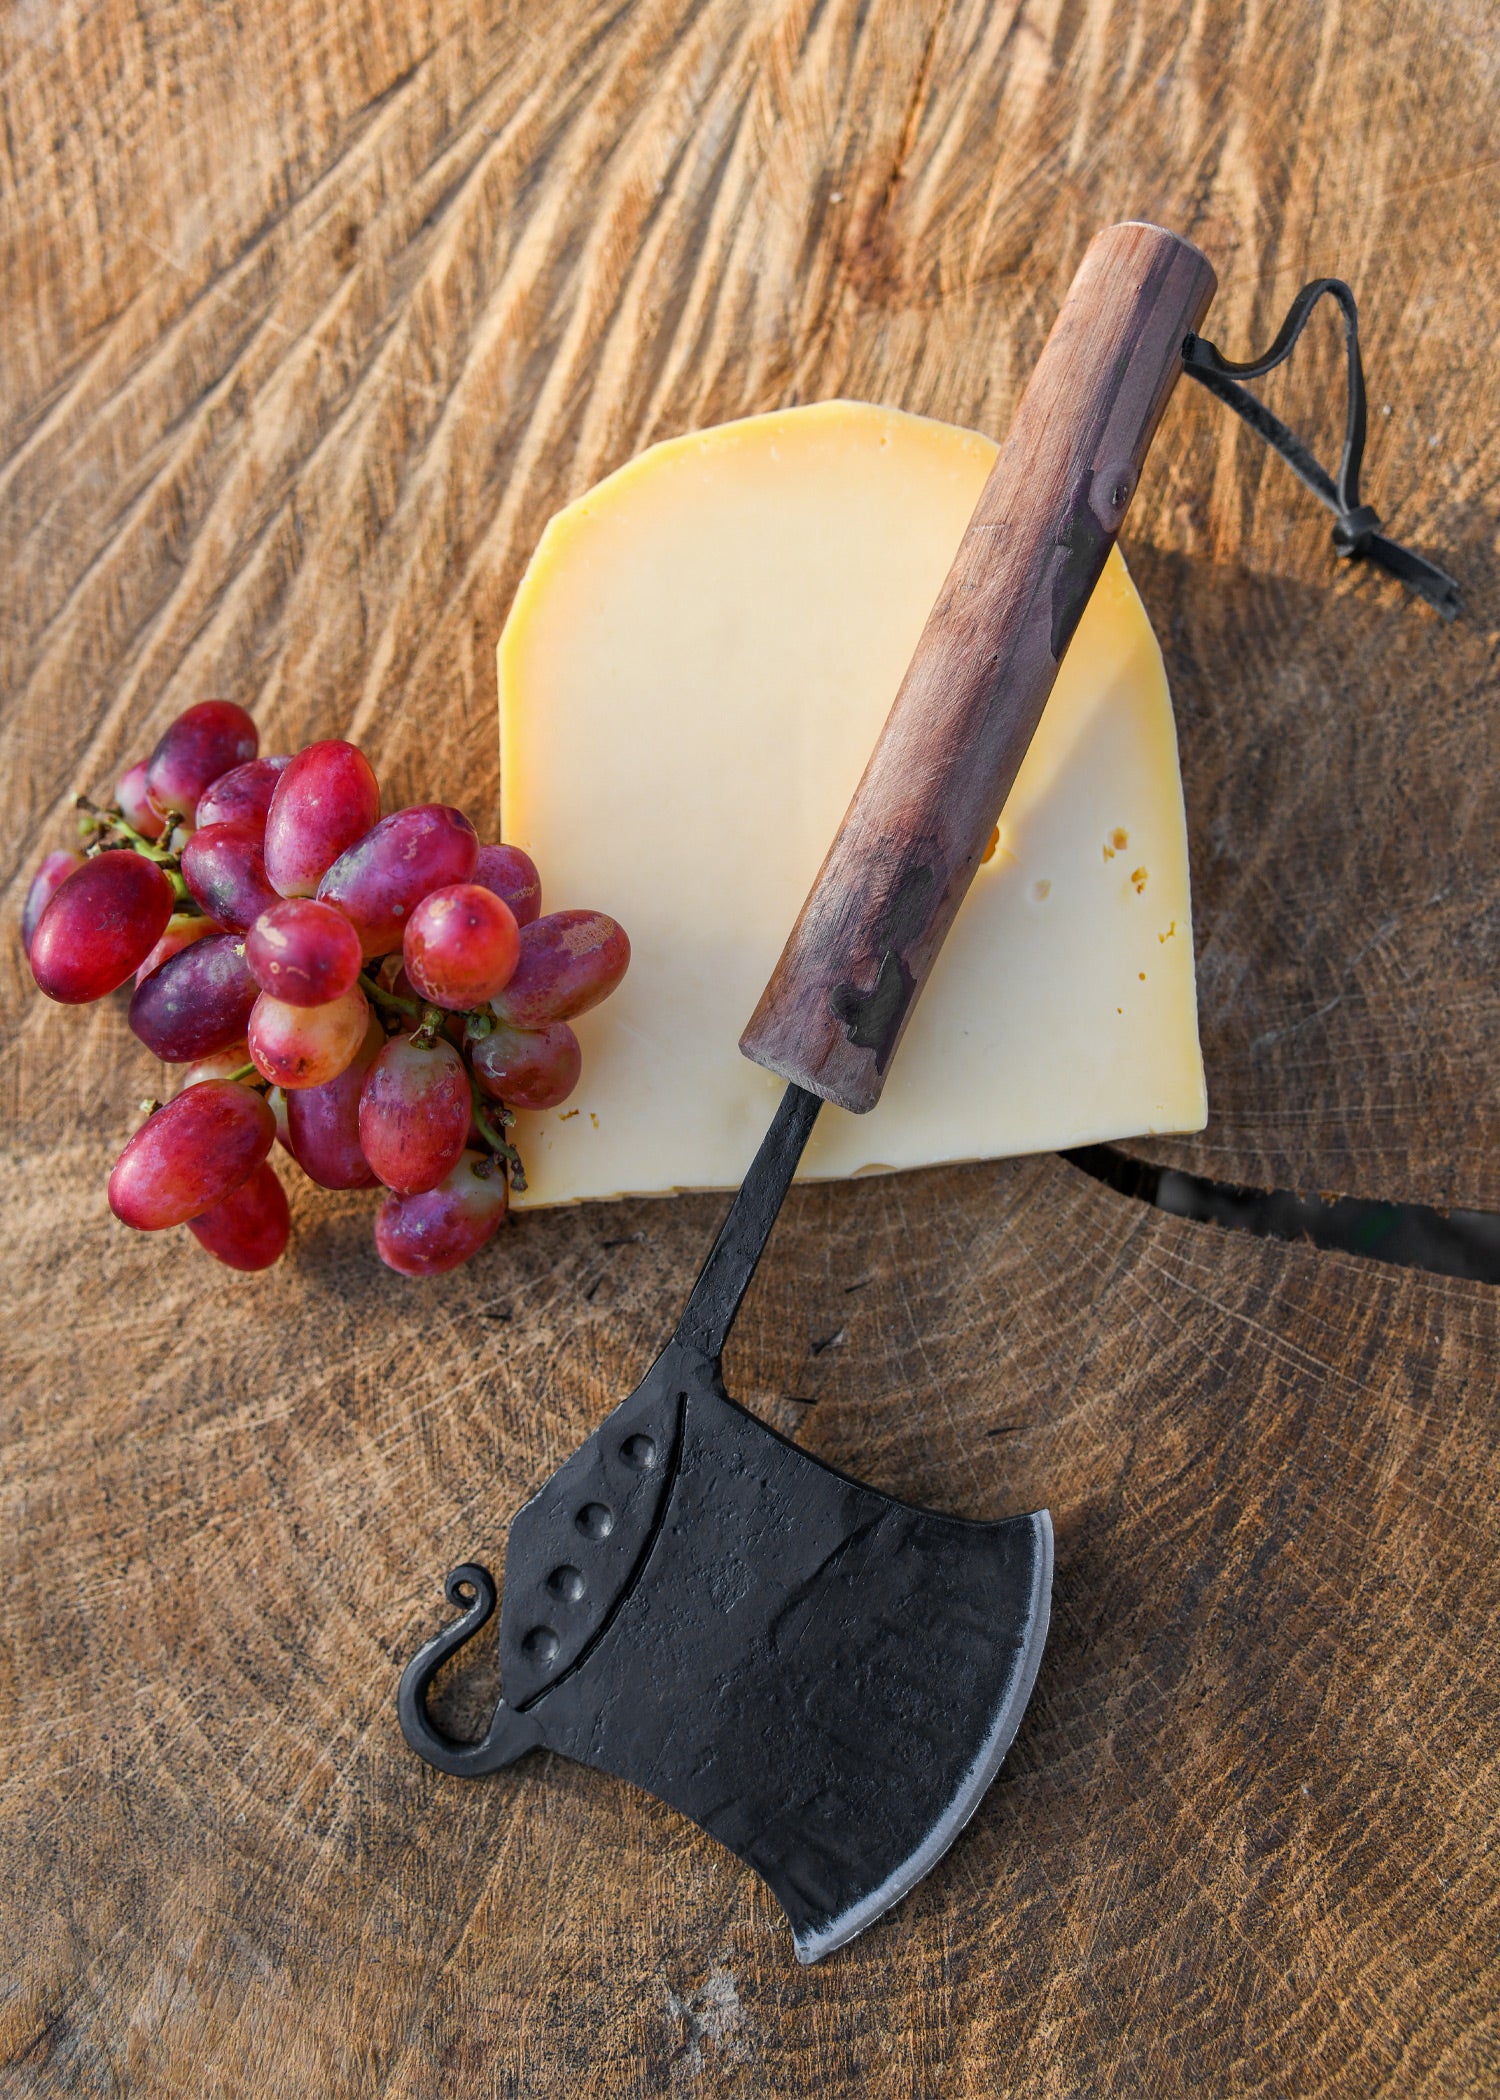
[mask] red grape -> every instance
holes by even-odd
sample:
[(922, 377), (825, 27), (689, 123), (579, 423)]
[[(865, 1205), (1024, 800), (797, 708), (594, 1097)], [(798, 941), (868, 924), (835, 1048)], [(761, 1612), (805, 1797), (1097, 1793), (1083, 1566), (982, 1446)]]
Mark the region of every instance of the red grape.
[(84, 1003), (101, 997), (124, 983), (155, 946), (173, 913), (173, 891), (160, 867), (130, 850), (103, 852), (65, 878), (42, 910), (28, 949), (34, 979), (46, 995), (62, 1003)]
[(314, 1183), (329, 1189), (350, 1189), (374, 1186), (378, 1179), (363, 1155), (359, 1133), (359, 1106), (366, 1075), (385, 1044), (384, 1030), (372, 1018), (358, 1052), (344, 1071), (323, 1085), (295, 1090), (286, 1096), (289, 1150)]
[(392, 1189), (409, 1194), (434, 1188), (456, 1163), (468, 1136), (471, 1096), (461, 1056), (450, 1043), (440, 1038), (429, 1045), (399, 1036), (386, 1044), (375, 1060), (366, 1078), (359, 1108), (359, 1138), (364, 1155), (379, 1179)]
[(181, 872), (188, 889), (205, 914), (226, 929), (245, 933), (264, 911), (281, 901), (266, 877), (260, 830), (248, 821), (216, 823), (195, 831), (181, 851)]
[(474, 1151), (464, 1151), (441, 1183), (427, 1192), (388, 1195), (377, 1214), (375, 1233), (376, 1250), (388, 1266), (407, 1276), (428, 1276), (451, 1270), (471, 1258), (494, 1236), (506, 1214), (508, 1195), (505, 1174), (496, 1161)]
[(251, 1063), (247, 1046), (243, 1040), (181, 1068), (178, 1076), (176, 1092), (180, 1092), (191, 1086), (210, 1079), (231, 1078)]
[(265, 839), (266, 866), (272, 884), (282, 896), (311, 896), (334, 861), (377, 822), (380, 812), (379, 785), (369, 763), (354, 745), (338, 739), (311, 744), (291, 759), (277, 781), (268, 812)]
[(147, 762), (139, 761), (120, 778), (115, 791), (116, 803), (128, 824), (141, 836), (150, 841), (159, 839), (167, 827), (165, 819), (151, 806), (146, 780)]
[(250, 822), (263, 834), (268, 810), (279, 775), (289, 762), (287, 757), (274, 755), (233, 767), (211, 782), (200, 798), (193, 814), (193, 822), (199, 828), (223, 822)]
[(275, 1119), (262, 1097), (252, 1089), (220, 1078), (192, 1086), (150, 1116), (123, 1149), (110, 1177), (108, 1195), (111, 1210), (126, 1224), (142, 1230), (159, 1230), (188, 1221), (212, 1207), (245, 1182), (267, 1156), (275, 1137)]
[(493, 998), (506, 985), (516, 965), (521, 943), (516, 922), (508, 906), (490, 891), (468, 882), (430, 892), (412, 911), (402, 944), (405, 969), (419, 996), (445, 1009), (462, 1010), (478, 1006)]
[(254, 1004), (247, 1032), (249, 1050), (256, 1067), (265, 1078), (289, 1091), (322, 1085), (342, 1072), (358, 1052), (368, 1024), (368, 1003), (357, 986), (333, 1000), (313, 1007), (291, 1005), (263, 991)]
[(466, 881), (474, 870), (479, 850), (473, 827), (460, 810), (441, 805), (421, 805), (401, 809), (384, 818), (337, 859), (318, 885), (319, 898), (338, 905), (356, 927), (367, 959), (398, 950), (411, 911), (431, 891)]
[(343, 995), (357, 983), (362, 961), (359, 935), (341, 911), (311, 898), (276, 899), (254, 923), (246, 945), (247, 962), (260, 987), (284, 1003), (311, 1008)]
[(499, 1023), (490, 1034), (474, 1044), (469, 1055), (479, 1085), (489, 1095), (519, 1109), (542, 1110), (558, 1106), (574, 1090), (581, 1072), (581, 1052), (576, 1035), (566, 1023), (556, 1022), (535, 1031), (514, 1029)]
[(498, 1018), (516, 1028), (536, 1029), (551, 1021), (569, 1020), (597, 1005), (615, 989), (628, 967), (631, 946), (622, 927), (606, 914), (571, 909), (541, 917), (521, 931), (519, 961), (509, 981), (491, 1003)]
[(189, 1231), (220, 1262), (240, 1271), (259, 1272), (273, 1265), (285, 1250), (291, 1226), (287, 1197), (269, 1161), (264, 1161), (245, 1182), (217, 1205), (187, 1221)]
[(259, 989), (245, 964), (243, 936), (231, 933), (214, 933), (172, 955), (137, 987), (130, 1005), (129, 1022), (136, 1035), (155, 1055), (169, 1063), (192, 1063), (244, 1038)]
[(32, 938), (43, 911), (56, 891), (69, 876), (84, 866), (84, 855), (75, 852), (57, 851), (47, 855), (40, 865), (27, 892), (21, 920), (22, 947), (29, 952)]
[(529, 855), (517, 846), (499, 844), (481, 846), (471, 880), (489, 890), (508, 904), (520, 928), (532, 923), (540, 913), (541, 887), (539, 873)]
[(211, 919), (199, 913), (174, 912), (161, 937), (135, 972), (134, 980), (137, 987), (159, 967), (186, 946), (223, 930)]
[(247, 711), (228, 701), (211, 701), (189, 708), (168, 727), (147, 762), (145, 780), (152, 805), (160, 814), (190, 817), (207, 787), (226, 771), (255, 759), (258, 748), (258, 731)]

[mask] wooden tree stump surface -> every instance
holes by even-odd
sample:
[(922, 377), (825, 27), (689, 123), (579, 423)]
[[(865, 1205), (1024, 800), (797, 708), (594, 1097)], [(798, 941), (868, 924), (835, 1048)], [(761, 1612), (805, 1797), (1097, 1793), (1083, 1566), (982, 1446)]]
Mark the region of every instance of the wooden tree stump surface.
[[(1058, 1529), (1055, 1623), (1035, 1698), (999, 1782), (952, 1855), (895, 1914), (820, 1968), (797, 1970), (774, 1904), (738, 1862), (648, 1798), (578, 1766), (535, 1758), (476, 1786), (439, 1777), (404, 1750), (392, 1712), (398, 1667), (445, 1615), (441, 1574), (469, 1555), (497, 1561), (513, 1509), (630, 1385), (671, 1322), (722, 1206), (705, 1197), (528, 1215), (471, 1271), (415, 1287), (375, 1262), (368, 1200), (295, 1193), (296, 1253), (263, 1280), (230, 1278), (184, 1242), (112, 1227), (103, 1179), (154, 1071), (113, 1003), (65, 1013), (34, 996), (12, 937), (0, 957), (7, 1315), (0, 1329), (0, 2093), (216, 2096), (781, 2096), (1468, 2095), (1500, 2091), (1497, 1297), (1493, 1290), (1168, 1219), (1047, 1158), (797, 1191), (734, 1340), (731, 1389), (823, 1457), (902, 1496), (977, 1517), (1049, 1505)], [(392, 794), (497, 809), (493, 644), (527, 555), (554, 508), (657, 436), (839, 392), (1001, 430), (1089, 234), (1114, 217), (1156, 217), (1207, 248), (1223, 285), (1207, 330), (1231, 357), (1262, 348), (1304, 278), (1341, 273), (1361, 297), (1372, 408), (1366, 491), (1393, 530), (1459, 575), (1469, 610), (1449, 628), (1377, 572), (1334, 562), (1325, 513), (1205, 394), (1179, 387), (1131, 518), (1126, 550), (1161, 635), (1180, 717), (1212, 1121), (1203, 1136), (1132, 1149), (1224, 1179), (1446, 1205), (1500, 1206), (1495, 498), (1500, 81), (1486, 6), (1079, 6), (639, 0), (630, 8), (359, 0), (240, 7), (18, 0), (0, 23), (0, 561), (0, 787), (8, 926), (75, 785), (104, 788), (183, 705), (224, 692), (254, 707), (269, 749), (332, 733), (364, 741)], [(1340, 369), (1328, 323), (1265, 392), (1331, 457)], [(452, 1723), (477, 1720), (495, 1684), (478, 1663), (443, 1693)]]

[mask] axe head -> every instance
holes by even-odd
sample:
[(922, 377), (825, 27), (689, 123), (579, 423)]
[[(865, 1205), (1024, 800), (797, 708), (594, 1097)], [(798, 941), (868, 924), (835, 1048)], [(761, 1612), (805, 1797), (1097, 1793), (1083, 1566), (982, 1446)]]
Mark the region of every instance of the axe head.
[(425, 1693), (438, 1666), (490, 1617), (495, 1591), (486, 1571), (470, 1565), (449, 1577), (449, 1596), (469, 1609), (415, 1657), (402, 1682), (401, 1720), (410, 1745), (444, 1770), (490, 1771), (538, 1744), (632, 1781), (680, 1810), (755, 1869), (783, 1905), (804, 1963), (841, 1946), (896, 1902), (939, 1859), (973, 1812), (1011, 1743), (1034, 1682), (1046, 1634), (1052, 1569), (1052, 1527), (1045, 1511), (994, 1523), (965, 1521), (909, 1506), (826, 1467), (727, 1398), (715, 1362), (675, 1340), (639, 1387), (515, 1516), (508, 1542), (500, 1639), (503, 1700), (483, 1741), (463, 1746), (440, 1734), (426, 1712)]

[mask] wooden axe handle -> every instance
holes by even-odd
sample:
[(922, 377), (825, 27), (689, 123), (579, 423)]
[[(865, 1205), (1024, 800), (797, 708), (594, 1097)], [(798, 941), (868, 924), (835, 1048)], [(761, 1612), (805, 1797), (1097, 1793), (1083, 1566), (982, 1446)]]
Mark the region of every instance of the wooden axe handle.
[(1131, 221), (1100, 231), (1086, 253), (1018, 408), (859, 787), (740, 1045), (747, 1057), (826, 1099), (859, 1113), (874, 1107), (910, 1012), (991, 837), (1052, 688), (1059, 665), (1127, 511), (1149, 445), (1181, 366), (1182, 341), (1197, 330), (1215, 290), (1215, 273), (1198, 248), (1159, 227)]

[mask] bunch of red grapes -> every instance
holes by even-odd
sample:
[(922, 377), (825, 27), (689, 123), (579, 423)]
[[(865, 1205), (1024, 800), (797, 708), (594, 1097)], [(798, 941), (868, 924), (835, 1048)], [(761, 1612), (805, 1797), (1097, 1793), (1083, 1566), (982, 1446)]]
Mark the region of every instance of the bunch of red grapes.
[(279, 1259), (289, 1237), (288, 1201), (268, 1157), (277, 1138), (312, 1181), (330, 1190), (385, 1186), (374, 1234), (380, 1258), (405, 1275), (439, 1274), (469, 1259), (494, 1236), (525, 1176), (508, 1134), (516, 1109), (552, 1109), (574, 1089), (582, 1058), (570, 1021), (605, 998), (622, 978), (631, 952), (623, 928), (599, 911), (541, 912), (538, 870), (518, 847), (483, 844), (460, 809), (430, 803), (382, 815), (379, 782), (359, 748), (338, 739), (314, 743), (292, 757), (259, 758), (255, 723), (234, 703), (213, 700), (183, 712), (102, 810), (79, 796), (85, 850), (49, 854), (30, 886), (21, 928), (36, 984), (51, 998), (71, 1005), (99, 999), (134, 979), (129, 1026), (158, 1058), (185, 1069), (176, 1098), (152, 1109), (117, 1160), (109, 1181), (109, 1205), (124, 1223), (149, 1232), (183, 1224), (224, 1264), (259, 1270)]

